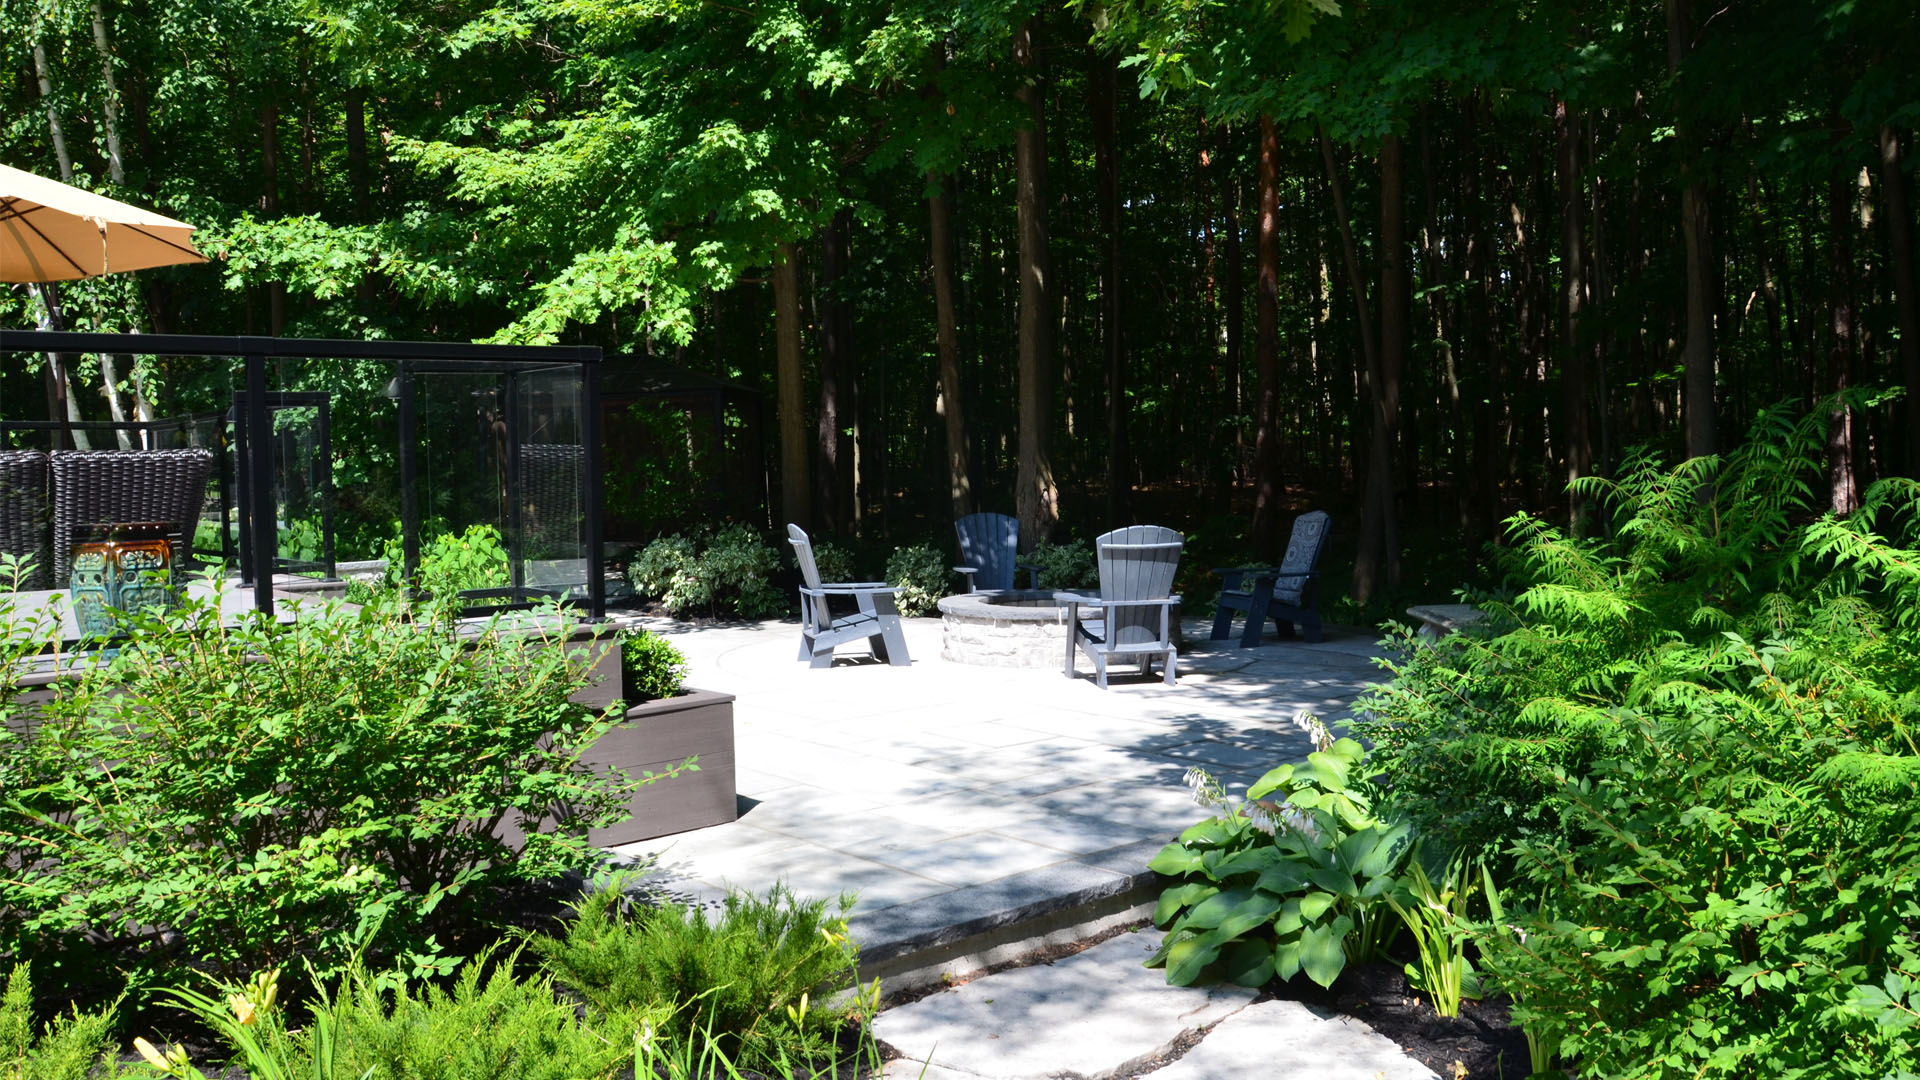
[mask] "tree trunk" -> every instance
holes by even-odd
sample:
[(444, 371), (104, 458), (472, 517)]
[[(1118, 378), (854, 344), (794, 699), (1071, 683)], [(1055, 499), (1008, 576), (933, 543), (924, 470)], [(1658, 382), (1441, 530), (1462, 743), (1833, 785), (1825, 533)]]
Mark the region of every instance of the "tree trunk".
[(103, 111), (104, 129), (110, 178), (116, 187), (124, 186), (125, 180), (119, 131), (119, 95), (113, 71), (111, 45), (102, 0), (91, 0), (90, 4), (93, 38), (101, 63), (105, 93)]
[(1106, 523), (1114, 529), (1132, 521), (1132, 488), (1127, 426), (1128, 407), (1125, 390), (1125, 366), (1120, 281), (1120, 194), (1114, 143), (1118, 71), (1115, 57), (1097, 55), (1089, 44), (1089, 61), (1093, 68), (1089, 91), (1102, 243), (1100, 270), (1101, 309), (1100, 317), (1107, 400)]
[(1380, 293), (1381, 334), (1377, 368), (1370, 373), (1373, 392), (1373, 433), (1369, 465), (1368, 512), (1376, 520), (1373, 529), (1363, 528), (1362, 548), (1367, 547), (1369, 533), (1384, 555), (1386, 582), (1390, 587), (1400, 586), (1402, 576), (1398, 540), (1396, 500), (1392, 463), (1401, 415), (1400, 396), (1409, 343), (1410, 287), (1405, 229), (1405, 171), (1402, 139), (1396, 134), (1383, 135), (1380, 146), (1382, 279)]
[(1907, 477), (1920, 477), (1920, 299), (1916, 294), (1911, 212), (1900, 164), (1900, 142), (1893, 128), (1883, 125), (1878, 133), (1884, 205), (1895, 296), (1902, 381), (1907, 390), (1906, 456), (1905, 467)]
[(368, 219), (368, 204), (369, 186), (365, 107), (366, 97), (364, 88), (355, 87), (348, 90), (345, 105), (345, 135), (351, 206), (355, 221), (365, 223)]
[(1258, 376), (1255, 418), (1254, 489), (1255, 500), (1250, 539), (1258, 558), (1271, 559), (1277, 554), (1280, 516), (1284, 494), (1281, 467), (1278, 300), (1279, 275), (1279, 139), (1271, 116), (1260, 116), (1259, 182), (1256, 239), (1257, 262), (1255, 359)]
[[(1353, 297), (1372, 405), (1372, 418), (1360, 537), (1352, 580), (1353, 598), (1362, 605), (1370, 601), (1381, 584), (1382, 573), (1388, 562), (1387, 533), (1391, 531), (1390, 433), (1385, 426), (1385, 374), (1357, 252), (1349, 210), (1332, 147), (1322, 127), (1317, 134), (1341, 242), (1342, 258)], [(1387, 248), (1388, 203), (1387, 146), (1382, 140), (1382, 248)], [(1399, 331), (1404, 349), (1404, 316)], [(1397, 373), (1394, 392), (1397, 406)], [(1403, 221), (1394, 225), (1403, 231)], [(1382, 301), (1388, 300), (1383, 287)]]
[(1831, 510), (1836, 514), (1848, 514), (1858, 506), (1858, 486), (1854, 468), (1855, 418), (1852, 409), (1840, 395), (1849, 390), (1858, 329), (1853, 294), (1853, 255), (1851, 237), (1853, 199), (1851, 186), (1842, 167), (1836, 163), (1830, 170), (1828, 189), (1828, 261), (1830, 336), (1826, 360), (1825, 392), (1834, 396), (1829, 412), (1826, 446)]
[[(270, 219), (278, 217), (280, 212), (279, 189), (279, 156), (278, 129), (279, 114), (277, 104), (270, 96), (259, 105), (259, 118), (261, 127), (263, 183), (260, 206), (264, 216)], [(286, 290), (284, 282), (274, 281), (268, 284), (268, 335), (278, 337), (283, 332), (286, 318)]]
[(847, 222), (851, 215), (843, 209), (820, 233), (821, 256), (817, 306), (821, 343), (818, 371), (819, 404), (817, 416), (819, 467), (814, 474), (816, 525), (832, 535), (851, 535), (856, 531), (852, 500), (854, 462), (846, 431), (853, 421), (851, 398), (852, 348), (848, 335), (851, 323), (840, 295), (847, 264)]
[(62, 181), (70, 183), (73, 175), (72, 159), (65, 139), (60, 113), (53, 99), (54, 92), (51, 77), (51, 70), (45, 49), (36, 26), (32, 55), (39, 92), (44, 103), (48, 123), (50, 138), (56, 157)]
[(951, 178), (928, 175), (928, 184), (936, 190), (928, 199), (931, 266), (936, 309), (936, 339), (939, 362), (940, 393), (935, 410), (943, 417), (945, 432), (946, 470), (952, 513), (956, 519), (974, 512), (961, 385), (960, 356), (954, 295), (954, 255), (950, 230), (952, 205)]
[(813, 523), (812, 493), (809, 478), (810, 448), (805, 429), (805, 409), (803, 400), (801, 322), (797, 247), (792, 242), (780, 245), (772, 276), (775, 309), (777, 410), (780, 443), (782, 516), (787, 523)]
[(1225, 364), (1230, 391), (1229, 415), (1235, 418), (1234, 429), (1236, 442), (1234, 468), (1226, 472), (1227, 494), (1230, 494), (1234, 471), (1241, 467), (1244, 460), (1243, 425), (1237, 422), (1244, 404), (1242, 386), (1242, 315), (1244, 301), (1241, 271), (1242, 250), (1238, 212), (1238, 178), (1233, 166), (1231, 128), (1223, 124), (1220, 129), (1219, 167), (1222, 171), (1221, 194), (1225, 244), (1223, 277)]
[(1038, 18), (1030, 18), (1015, 32), (1014, 55), (1024, 73), (1015, 97), (1027, 110), (1027, 124), (1015, 136), (1017, 195), (1019, 283), (1018, 346), (1019, 383), (1016, 500), (1023, 551), (1050, 536), (1058, 518), (1058, 491), (1050, 462), (1051, 384), (1053, 355), (1050, 253), (1046, 211), (1044, 98), (1041, 83), (1044, 78), (1034, 47)]
[[(1705, 180), (1698, 177), (1697, 151), (1688, 127), (1676, 123), (1675, 129), (1682, 159), (1682, 176), (1688, 178), (1682, 190), (1682, 229), (1686, 263), (1686, 334), (1683, 355), (1686, 452), (1689, 458), (1713, 455), (1717, 450), (1715, 331), (1711, 307), (1715, 294), (1708, 193)], [(1665, 0), (1669, 74), (1676, 74), (1692, 49), (1692, 25), (1687, 0)]]
[[(1581, 348), (1579, 324), (1585, 285), (1584, 252), (1584, 219), (1579, 154), (1580, 122), (1563, 101), (1555, 102), (1555, 123), (1560, 194), (1561, 266), (1560, 310), (1562, 367), (1561, 374), (1564, 479), (1568, 485), (1591, 472), (1593, 456), (1589, 421), (1590, 404), (1585, 351)], [(1591, 501), (1567, 492), (1571, 532), (1577, 537), (1589, 532)]]

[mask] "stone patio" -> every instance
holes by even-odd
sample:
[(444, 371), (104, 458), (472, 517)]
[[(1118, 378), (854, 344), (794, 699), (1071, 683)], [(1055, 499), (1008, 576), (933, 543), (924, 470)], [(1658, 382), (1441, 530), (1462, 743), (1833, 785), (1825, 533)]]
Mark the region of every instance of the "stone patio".
[(1065, 940), (1118, 920), (1139, 917), (1158, 892), (1145, 862), (1201, 814), (1182, 779), (1189, 766), (1202, 765), (1235, 792), (1276, 764), (1305, 757), (1310, 745), (1294, 718), (1305, 711), (1337, 725), (1362, 687), (1380, 676), (1374, 632), (1329, 626), (1324, 643), (1272, 642), (1251, 650), (1206, 640), (1206, 620), (1187, 619), (1177, 687), (1126, 673), (1107, 690), (1052, 670), (986, 668), (943, 661), (938, 617), (904, 620), (912, 666), (891, 668), (851, 649), (827, 671), (797, 661), (799, 630), (792, 620), (710, 627), (641, 619), (647, 629), (669, 635), (691, 662), (689, 685), (734, 694), (741, 818), (736, 822), (612, 849), (619, 855), (656, 857), (649, 884), (670, 895), (711, 903), (731, 888), (762, 891), (780, 880), (808, 897), (858, 893), (853, 923), (867, 977), (886, 976), (890, 990), (971, 971), (1051, 940)]

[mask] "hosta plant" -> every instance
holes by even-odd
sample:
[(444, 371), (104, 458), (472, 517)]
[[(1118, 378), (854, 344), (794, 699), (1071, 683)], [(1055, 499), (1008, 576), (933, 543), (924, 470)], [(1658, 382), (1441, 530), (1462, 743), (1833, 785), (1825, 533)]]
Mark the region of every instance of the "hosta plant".
[(1377, 811), (1377, 792), (1364, 776), (1364, 749), (1351, 739), (1324, 742), (1304, 763), (1279, 766), (1248, 789), (1246, 803), (1229, 802), (1204, 772), (1191, 775), (1198, 799), (1225, 812), (1191, 827), (1154, 857), (1149, 867), (1176, 880), (1160, 897), (1152, 918), (1168, 932), (1148, 966), (1164, 966), (1172, 985), (1188, 985), (1205, 976), (1218, 976), (1249, 987), (1302, 973), (1322, 986), (1330, 986), (1349, 962), (1371, 960), (1398, 928), (1385, 898), (1399, 886), (1398, 874), (1412, 845), (1411, 827)]

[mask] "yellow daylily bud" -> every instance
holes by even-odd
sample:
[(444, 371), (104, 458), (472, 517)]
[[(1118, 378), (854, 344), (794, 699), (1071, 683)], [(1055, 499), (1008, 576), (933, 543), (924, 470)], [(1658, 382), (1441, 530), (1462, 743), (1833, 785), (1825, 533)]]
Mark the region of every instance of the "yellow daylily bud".
[(229, 994), (227, 1001), (238, 1022), (244, 1026), (252, 1025), (256, 1016), (256, 1007), (254, 1002), (244, 995), (240, 994)]
[(157, 1069), (170, 1072), (172, 1068), (172, 1062), (147, 1040), (141, 1037), (136, 1037), (133, 1041), (134, 1048), (147, 1063)]

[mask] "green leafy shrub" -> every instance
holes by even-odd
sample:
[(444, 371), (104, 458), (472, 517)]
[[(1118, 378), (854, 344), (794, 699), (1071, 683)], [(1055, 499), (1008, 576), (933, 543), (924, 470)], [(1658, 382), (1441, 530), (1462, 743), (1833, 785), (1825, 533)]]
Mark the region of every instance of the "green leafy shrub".
[(693, 537), (677, 534), (654, 541), (644, 549), (629, 571), (630, 581), (638, 594), (659, 600), (674, 617), (697, 613), (712, 615), (728, 613), (754, 619), (784, 610), (785, 598), (770, 582), (780, 567), (778, 553), (743, 525), (731, 525), (711, 533), (697, 532)]
[(642, 631), (621, 634), (623, 676), (627, 694), (635, 701), (646, 701), (676, 696), (681, 693), (689, 665), (685, 657), (667, 638)]
[(1098, 570), (1092, 550), (1087, 541), (1082, 539), (1058, 546), (1042, 539), (1020, 561), (1038, 567), (1043, 588), (1051, 590), (1068, 590), (1098, 587)]
[[(576, 905), (576, 916), (562, 937), (533, 937), (531, 946), (560, 983), (579, 993), (593, 1009), (612, 1014), (625, 1010), (671, 1010), (659, 1033), (674, 1044), (709, 1038), (727, 1059), (742, 1067), (763, 1068), (781, 1061), (803, 1063), (831, 1061), (839, 1020), (825, 1005), (830, 995), (855, 989), (856, 952), (845, 923), (852, 898), (843, 897), (837, 915), (829, 915), (825, 901), (802, 902), (778, 885), (764, 897), (734, 893), (726, 897), (724, 910), (711, 920), (703, 911), (673, 903), (628, 913), (618, 888), (593, 893)], [(871, 997), (858, 994), (867, 1010), (874, 1006)]]
[(897, 588), (894, 599), (900, 614), (911, 617), (921, 616), (935, 610), (939, 599), (949, 594), (953, 574), (944, 556), (936, 549), (927, 545), (916, 545), (897, 549), (889, 559), (886, 567), (885, 580)]
[(1188, 774), (1199, 801), (1226, 811), (1188, 829), (1151, 859), (1149, 868), (1176, 879), (1161, 895), (1152, 919), (1168, 932), (1148, 966), (1166, 966), (1168, 983), (1187, 986), (1203, 976), (1219, 976), (1245, 986), (1260, 986), (1276, 975), (1286, 980), (1301, 972), (1322, 986), (1330, 986), (1348, 963), (1371, 960), (1390, 940), (1397, 927), (1387, 901), (1412, 845), (1410, 827), (1376, 810), (1377, 789), (1364, 775), (1364, 750), (1352, 739), (1324, 740), (1304, 764), (1279, 766), (1248, 789), (1246, 804), (1229, 801), (1210, 777), (1197, 769)]
[(88, 1080), (93, 1077), (108, 1078), (123, 1075), (112, 1054), (111, 1037), (117, 1020), (114, 1007), (84, 1014), (76, 1008), (36, 1034), (33, 1018), (30, 969), (24, 963), (12, 967), (0, 1000), (0, 1078), (7, 1080)]
[(821, 540), (813, 543), (816, 568), (823, 582), (831, 583), (859, 580), (853, 551), (833, 541)]
[(0, 904), (24, 915), (0, 928), (9, 952), (81, 928), (108, 937), (136, 978), (176, 978), (185, 960), (229, 975), (303, 957), (332, 972), (358, 947), (407, 963), (420, 975), (447, 969), (435, 924), (450, 918), (486, 920), (495, 887), (585, 869), (598, 859), (578, 828), (534, 833), (515, 854), (492, 835), (502, 820), (532, 827), (560, 806), (572, 827), (617, 821), (625, 790), (624, 777), (596, 778), (576, 756), (614, 722), (569, 703), (591, 667), (586, 648), (568, 647), (558, 612), (538, 629), (456, 628), (433, 609), (308, 607), (288, 626), (252, 617), (223, 627), (216, 599), (190, 601), (175, 613), (135, 618), (117, 655), (65, 694), (9, 753), (24, 758), (32, 784), (0, 803), (0, 835), (59, 835), (55, 853), (0, 881)]
[(1902, 478), (1874, 485), (1858, 512), (1843, 518), (1813, 512), (1828, 413), (1824, 407), (1797, 423), (1781, 408), (1761, 415), (1749, 442), (1720, 461), (1696, 459), (1671, 470), (1643, 454), (1616, 481), (1586, 480), (1577, 489), (1612, 509), (1614, 540), (1575, 540), (1529, 517), (1513, 521), (1513, 600), (1486, 599), (1499, 618), (1490, 630), (1409, 648), (1392, 685), (1361, 704), (1373, 717), (1362, 725), (1399, 803), (1419, 825), (1509, 859), (1518, 895), (1537, 898), (1479, 936), (1482, 965), (1515, 998), (1514, 1017), (1561, 1046), (1588, 1076), (1875, 1076), (1914, 1069), (1920, 1047), (1888, 987), (1920, 971), (1920, 847), (1911, 837), (1911, 808), (1920, 802), (1920, 758), (1911, 735), (1920, 712), (1920, 528), (1920, 484)]

